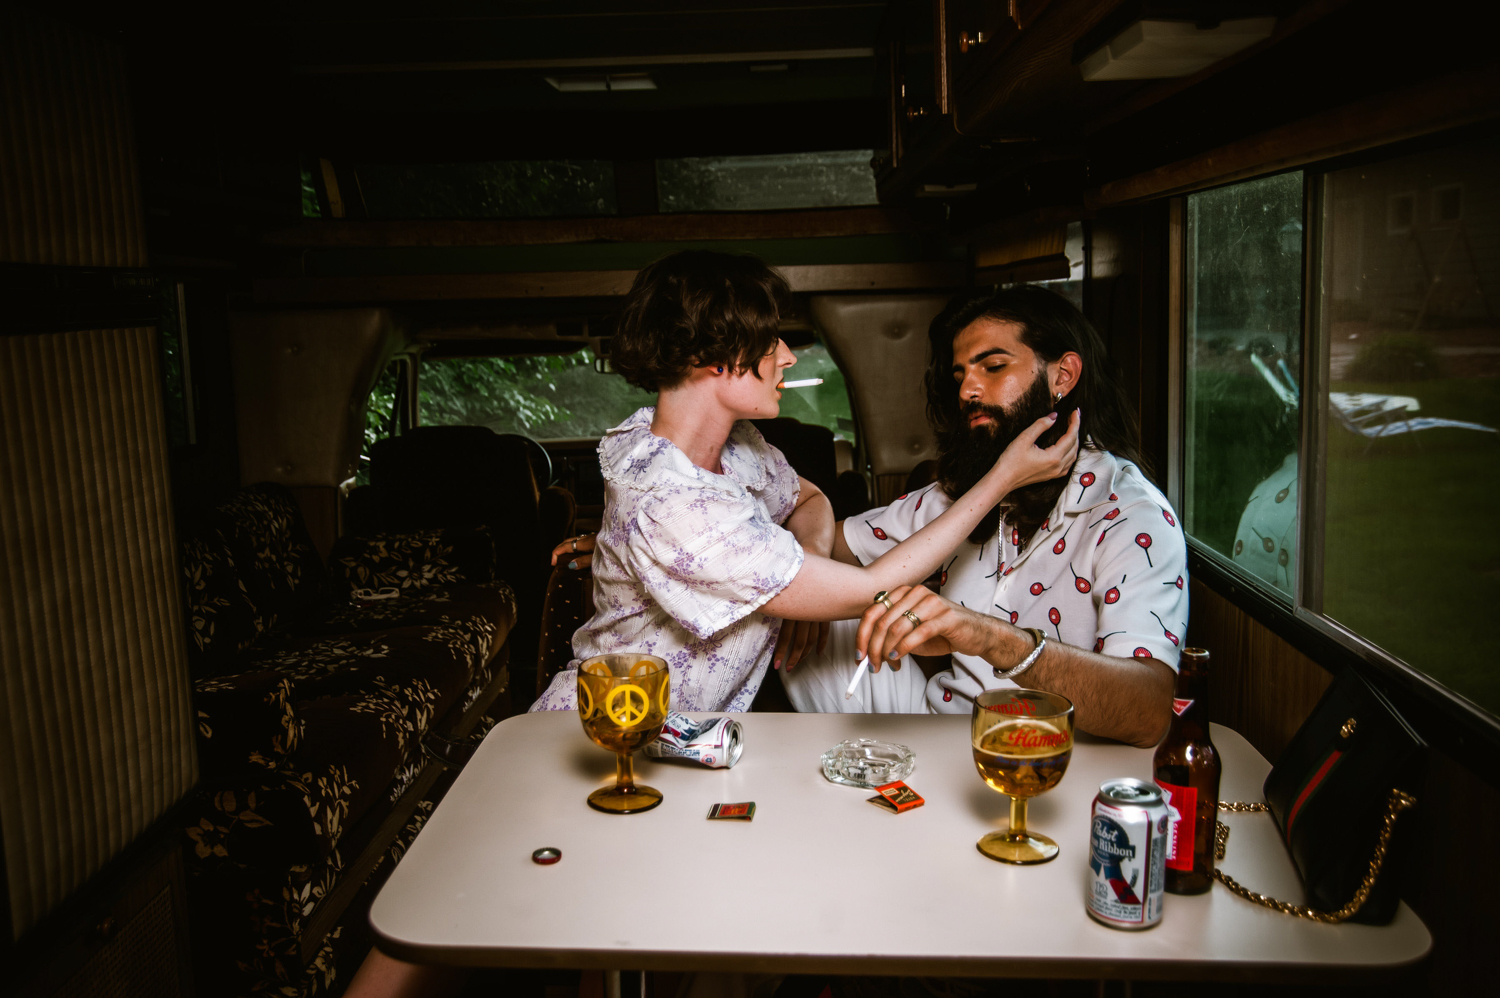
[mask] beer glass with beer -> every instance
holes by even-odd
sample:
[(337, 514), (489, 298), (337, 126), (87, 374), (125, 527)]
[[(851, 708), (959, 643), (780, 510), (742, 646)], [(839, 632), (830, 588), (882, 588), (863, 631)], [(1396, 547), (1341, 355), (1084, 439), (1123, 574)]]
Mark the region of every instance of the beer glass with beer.
[(658, 789), (634, 783), (632, 752), (657, 738), (667, 716), (670, 693), (669, 672), (666, 660), (651, 655), (628, 653), (597, 656), (581, 663), (577, 675), (577, 704), (584, 729), (591, 741), (617, 754), (617, 778), (614, 786), (598, 789), (588, 796), (589, 806), (608, 813), (628, 814), (648, 810), (658, 805), (664, 796)]
[(1010, 827), (986, 835), (977, 842), (978, 850), (993, 859), (1014, 864), (1034, 864), (1052, 860), (1058, 853), (1058, 845), (1048, 837), (1029, 831), (1026, 824), (1027, 800), (1055, 787), (1061, 780), (1070, 761), (1074, 738), (1074, 707), (1067, 698), (1047, 692), (1011, 688), (986, 691), (975, 698), (971, 728), (973, 755), (979, 774), (991, 788), (1010, 798)]

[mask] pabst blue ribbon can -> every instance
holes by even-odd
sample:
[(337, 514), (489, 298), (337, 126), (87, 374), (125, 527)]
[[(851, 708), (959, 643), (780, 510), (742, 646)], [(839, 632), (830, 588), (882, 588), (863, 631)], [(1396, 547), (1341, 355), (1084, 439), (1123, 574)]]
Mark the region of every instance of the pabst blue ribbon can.
[(1151, 782), (1130, 778), (1105, 781), (1094, 801), (1092, 810), (1090, 866), (1092, 872), (1087, 899), (1087, 912), (1096, 920), (1115, 929), (1138, 930), (1158, 925), (1162, 916), (1170, 815), (1160, 788)]

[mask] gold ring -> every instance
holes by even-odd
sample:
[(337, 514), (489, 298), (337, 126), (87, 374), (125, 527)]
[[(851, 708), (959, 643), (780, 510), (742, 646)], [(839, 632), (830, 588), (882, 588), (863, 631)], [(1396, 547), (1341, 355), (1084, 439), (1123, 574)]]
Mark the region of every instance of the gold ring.
[(908, 619), (912, 624), (914, 630), (922, 624), (922, 619), (909, 610), (902, 612), (902, 616)]
[(876, 604), (884, 605), (887, 611), (893, 610), (893, 607), (889, 600), (887, 591), (880, 591), (875, 596), (873, 603)]

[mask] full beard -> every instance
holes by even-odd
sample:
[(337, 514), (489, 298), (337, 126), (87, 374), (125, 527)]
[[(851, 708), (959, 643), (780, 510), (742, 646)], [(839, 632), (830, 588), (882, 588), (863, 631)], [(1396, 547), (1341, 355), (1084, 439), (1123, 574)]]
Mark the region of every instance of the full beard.
[[(938, 482), (943, 492), (955, 500), (974, 487), (1021, 432), (1054, 409), (1046, 380), (1039, 372), (1022, 397), (1011, 407), (986, 405), (972, 400), (960, 401), (960, 420), (939, 437)], [(986, 515), (969, 535), (970, 543), (983, 544), (995, 536), (1002, 517), (1020, 532), (1023, 549), (1050, 512), (1067, 483), (1068, 475), (1056, 479), (1024, 486), (1011, 492), (999, 503), (1000, 516)], [(970, 418), (980, 411), (993, 419), (993, 423), (969, 426)]]

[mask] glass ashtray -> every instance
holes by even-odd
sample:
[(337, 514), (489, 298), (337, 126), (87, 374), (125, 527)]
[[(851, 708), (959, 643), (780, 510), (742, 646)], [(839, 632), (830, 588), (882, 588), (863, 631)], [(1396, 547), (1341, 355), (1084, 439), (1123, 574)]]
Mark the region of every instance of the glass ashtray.
[(862, 788), (874, 788), (909, 777), (915, 768), (915, 753), (907, 746), (870, 739), (853, 739), (842, 742), (825, 752), (821, 758), (822, 772), (830, 782)]

